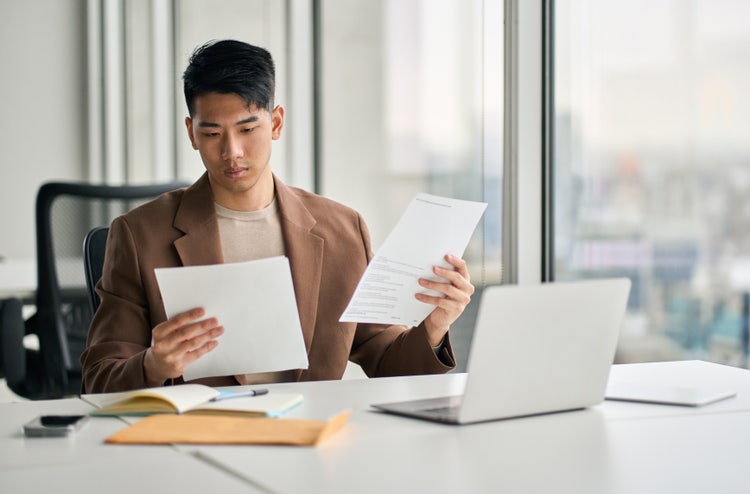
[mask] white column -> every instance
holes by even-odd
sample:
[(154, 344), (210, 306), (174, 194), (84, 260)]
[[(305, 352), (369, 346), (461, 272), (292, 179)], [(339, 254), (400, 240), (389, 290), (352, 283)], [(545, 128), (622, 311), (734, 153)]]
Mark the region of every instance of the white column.
[(175, 179), (175, 128), (174, 117), (175, 113), (173, 92), (174, 88), (172, 76), (174, 68), (173, 17), (173, 0), (151, 0), (152, 14), (152, 27), (151, 38), (153, 50), (152, 55), (152, 71), (153, 111), (152, 115), (153, 135), (152, 147), (153, 159), (153, 180), (157, 182), (169, 181)]
[(87, 65), (88, 69), (87, 80), (88, 89), (87, 93), (88, 113), (88, 164), (87, 179), (93, 183), (102, 182), (104, 173), (103, 166), (103, 90), (102, 86), (103, 80), (102, 57), (102, 16), (100, 0), (87, 0)]
[(106, 183), (117, 184), (123, 183), (126, 179), (125, 160), (125, 121), (126, 117), (124, 96), (125, 92), (124, 83), (123, 36), (123, 7), (120, 0), (103, 0), (103, 69), (104, 107), (103, 130), (104, 142), (103, 159), (103, 179)]
[(289, 117), (285, 123), (285, 138), (287, 145), (286, 181), (291, 184), (312, 191), (314, 187), (314, 165), (313, 160), (314, 152), (313, 131), (315, 123), (313, 112), (313, 61), (312, 0), (296, 0), (288, 3), (288, 54), (287, 65), (289, 101), (284, 103), (288, 110)]

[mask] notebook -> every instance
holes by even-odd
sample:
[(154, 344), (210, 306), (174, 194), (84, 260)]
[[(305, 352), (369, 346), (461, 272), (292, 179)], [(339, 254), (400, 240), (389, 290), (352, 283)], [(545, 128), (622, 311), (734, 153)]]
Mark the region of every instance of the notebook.
[(481, 300), (467, 366), (468, 375), (463, 395), (420, 400), (372, 405), (378, 410), (405, 416), (455, 424), (472, 423), (585, 408), (602, 402), (615, 352), (620, 327), (625, 312), (631, 284), (629, 279), (618, 278), (515, 286), (493, 286), (485, 288)]

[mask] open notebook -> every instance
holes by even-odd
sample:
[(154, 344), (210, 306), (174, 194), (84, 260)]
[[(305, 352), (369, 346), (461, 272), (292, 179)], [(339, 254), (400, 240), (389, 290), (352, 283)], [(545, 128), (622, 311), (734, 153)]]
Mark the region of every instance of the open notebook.
[(621, 278), (518, 286), (494, 286), (484, 289), (470, 351), (464, 395), (414, 401), (372, 405), (378, 409), (390, 413), (436, 421), (461, 424), (583, 408), (602, 402), (630, 289), (630, 280)]
[(271, 392), (257, 396), (232, 398), (219, 401), (211, 401), (224, 393), (237, 391), (222, 391), (199, 384), (181, 384), (179, 385), (150, 388), (120, 393), (97, 395), (85, 395), (81, 397), (99, 408), (91, 415), (132, 415), (139, 416), (163, 413), (194, 414), (208, 414), (277, 417), (303, 402), (302, 394)]

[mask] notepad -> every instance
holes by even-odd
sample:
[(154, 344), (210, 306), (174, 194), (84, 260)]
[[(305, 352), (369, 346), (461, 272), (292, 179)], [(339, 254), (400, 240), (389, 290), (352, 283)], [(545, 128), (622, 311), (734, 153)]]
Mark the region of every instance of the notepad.
[(233, 415), (253, 417), (278, 417), (302, 403), (303, 399), (302, 394), (270, 392), (259, 396), (234, 398), (214, 402), (209, 400), (221, 394), (219, 390), (201, 384), (182, 384), (178, 385), (143, 389), (116, 394), (103, 403), (101, 408), (93, 412), (92, 415), (107, 416), (117, 416), (121, 415), (142, 416), (156, 414), (192, 414)]

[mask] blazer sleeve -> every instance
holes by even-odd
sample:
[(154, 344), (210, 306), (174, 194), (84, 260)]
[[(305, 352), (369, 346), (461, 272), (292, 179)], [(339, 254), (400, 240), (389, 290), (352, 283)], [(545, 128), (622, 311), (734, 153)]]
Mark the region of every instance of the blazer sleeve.
[[(445, 373), (455, 368), (455, 360), (448, 333), (437, 353), (430, 345), (423, 321), (420, 325), (411, 328), (401, 325), (357, 324), (351, 351), (350, 360), (360, 365), (369, 377), (385, 377), (390, 376)], [(373, 257), (370, 241), (369, 231), (362, 217), (358, 215), (360, 232), (368, 264)]]
[(137, 248), (131, 231), (125, 218), (121, 217), (113, 221), (109, 230), (102, 277), (95, 288), (102, 302), (94, 316), (88, 332), (87, 346), (81, 357), (83, 380), (83, 393), (111, 392), (163, 385), (163, 382), (147, 382), (143, 364), (145, 353), (151, 342), (151, 327), (147, 300), (140, 271)]

